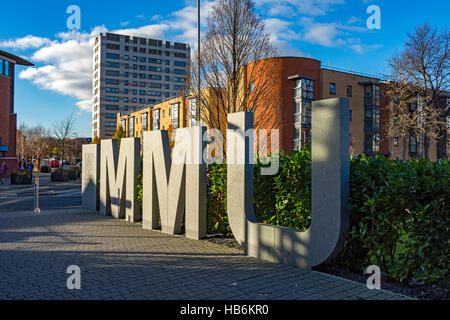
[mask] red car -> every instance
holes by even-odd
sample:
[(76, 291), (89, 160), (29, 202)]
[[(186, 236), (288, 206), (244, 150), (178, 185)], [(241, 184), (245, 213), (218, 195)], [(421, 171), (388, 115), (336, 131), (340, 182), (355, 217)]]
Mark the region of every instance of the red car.
[(51, 160), (50, 162), (50, 166), (53, 167), (59, 167), (59, 160)]

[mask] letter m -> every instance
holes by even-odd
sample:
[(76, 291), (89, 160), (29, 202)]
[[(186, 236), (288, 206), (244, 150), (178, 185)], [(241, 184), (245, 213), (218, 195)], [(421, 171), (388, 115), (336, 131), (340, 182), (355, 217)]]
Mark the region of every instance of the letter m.
[(140, 138), (123, 138), (121, 140), (120, 155), (117, 140), (101, 140), (101, 161), (100, 184), (100, 213), (103, 215), (111, 215), (115, 218), (124, 218), (128, 221), (134, 222), (140, 220), (140, 213), (137, 204), (137, 196), (136, 191), (137, 177), (140, 167)]
[(199, 239), (205, 236), (206, 232), (206, 166), (202, 158), (204, 146), (203, 141), (204, 127), (194, 127), (190, 128), (180, 128), (175, 131), (176, 141), (171, 155), (167, 130), (159, 130), (144, 132), (143, 137), (143, 150), (144, 154), (143, 167), (143, 229), (156, 229), (161, 227), (163, 233), (173, 234), (181, 232), (183, 219), (185, 215), (185, 232), (187, 238)]

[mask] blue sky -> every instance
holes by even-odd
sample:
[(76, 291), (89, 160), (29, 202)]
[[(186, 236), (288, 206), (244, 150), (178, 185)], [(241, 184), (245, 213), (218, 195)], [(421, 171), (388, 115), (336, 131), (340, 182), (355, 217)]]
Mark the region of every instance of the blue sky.
[[(190, 43), (194, 46), (196, 42), (196, 0), (144, 1), (140, 0), (114, 1), (86, 1), (82, 0), (68, 1), (4, 1), (1, 6), (3, 14), (0, 23), (0, 49), (28, 58), (36, 65), (32, 68), (18, 67), (16, 75), (16, 89), (15, 106), (19, 124), (23, 122), (31, 125), (40, 124), (51, 129), (55, 122), (71, 113), (75, 115), (78, 136), (91, 137), (91, 114), (90, 110), (92, 54), (91, 41), (99, 31), (120, 31), (124, 33)], [(434, 27), (449, 28), (450, 1), (434, 0), (423, 1), (389, 0), (255, 0), (257, 13), (266, 21), (266, 29), (281, 55), (314, 57), (325, 65), (375, 75), (386, 73), (386, 60), (396, 49), (400, 49), (407, 33), (414, 30), (415, 26), (428, 22)], [(65, 10), (74, 3), (81, 8), (81, 30), (75, 32), (67, 30), (66, 21), (69, 16)], [(365, 23), (370, 14), (365, 12), (370, 5), (378, 5), (381, 10), (381, 30), (369, 30)], [(202, 24), (204, 25), (211, 1), (202, 0)]]

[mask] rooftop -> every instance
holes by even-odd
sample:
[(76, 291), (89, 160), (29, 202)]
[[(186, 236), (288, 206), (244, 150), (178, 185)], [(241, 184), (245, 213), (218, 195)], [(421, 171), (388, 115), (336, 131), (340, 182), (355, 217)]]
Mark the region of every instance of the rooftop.
[(0, 57), (4, 57), (8, 59), (13, 60), (15, 64), (27, 66), (35, 66), (32, 63), (22, 58), (7, 52), (0, 50)]

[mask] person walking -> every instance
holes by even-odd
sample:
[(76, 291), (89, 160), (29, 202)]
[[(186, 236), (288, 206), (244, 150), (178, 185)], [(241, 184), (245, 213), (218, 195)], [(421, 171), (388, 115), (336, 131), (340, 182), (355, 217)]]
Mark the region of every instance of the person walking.
[(8, 168), (6, 164), (6, 161), (3, 161), (1, 166), (0, 167), (1, 184), (3, 184), (7, 174), (7, 170)]
[(25, 161), (22, 159), (21, 158), (19, 165), (19, 171), (24, 171), (25, 169)]
[(33, 166), (32, 162), (28, 162), (27, 169), (29, 172), (30, 173), (32, 173), (34, 168), (34, 164)]

